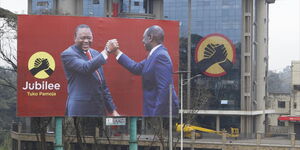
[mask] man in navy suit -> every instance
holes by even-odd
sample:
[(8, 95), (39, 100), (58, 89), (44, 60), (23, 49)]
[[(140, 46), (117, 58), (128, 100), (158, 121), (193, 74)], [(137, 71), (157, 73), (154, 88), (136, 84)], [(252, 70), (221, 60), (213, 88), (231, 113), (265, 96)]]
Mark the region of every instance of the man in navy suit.
[[(119, 63), (129, 71), (134, 74), (142, 76), (143, 96), (143, 112), (144, 116), (169, 116), (169, 86), (171, 83), (172, 89), (172, 114), (177, 116), (178, 112), (178, 98), (175, 92), (174, 87), (172, 76), (172, 67), (173, 69), (172, 61), (170, 57), (166, 48), (162, 45), (164, 40), (164, 32), (162, 28), (156, 25), (154, 25), (146, 29), (144, 33), (142, 42), (144, 43), (145, 48), (149, 53), (148, 57), (140, 62), (136, 62), (120, 51), (119, 49), (114, 52)], [(111, 41), (109, 42), (115, 42)]]
[(74, 41), (76, 43), (65, 50), (61, 53), (61, 57), (66, 77), (68, 81), (68, 97), (66, 105), (66, 115), (69, 116), (90, 116), (88, 117), (106, 115), (107, 112), (112, 114), (114, 117), (119, 115), (117, 111), (108, 87), (106, 85), (103, 73), (103, 70), (101, 66), (105, 64), (108, 56), (107, 50), (104, 50), (100, 53), (90, 47), (92, 43), (93, 39), (92, 31), (89, 26), (83, 24), (76, 27)]

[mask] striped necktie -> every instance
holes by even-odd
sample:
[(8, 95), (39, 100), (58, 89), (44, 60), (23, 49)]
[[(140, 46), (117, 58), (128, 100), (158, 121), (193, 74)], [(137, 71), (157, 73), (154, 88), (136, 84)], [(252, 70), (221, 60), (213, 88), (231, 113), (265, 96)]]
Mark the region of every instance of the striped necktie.
[[(85, 54), (88, 58), (88, 60), (91, 60), (92, 58), (90, 51), (89, 50), (83, 53), (85, 53)], [(100, 82), (100, 85), (102, 83), (102, 79), (100, 74), (97, 69), (96, 72), (98, 78)]]

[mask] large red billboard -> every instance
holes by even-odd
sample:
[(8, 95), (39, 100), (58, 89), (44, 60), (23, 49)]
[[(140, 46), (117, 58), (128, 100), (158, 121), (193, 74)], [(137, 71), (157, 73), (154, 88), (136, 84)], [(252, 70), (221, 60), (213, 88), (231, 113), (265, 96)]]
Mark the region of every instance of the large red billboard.
[[(117, 60), (113, 54), (109, 54), (104, 64), (101, 64), (102, 69), (100, 74), (103, 75), (116, 109), (120, 116), (165, 116), (168, 114), (150, 114), (146, 112), (147, 107), (152, 107), (151, 101), (154, 109), (155, 105), (165, 105), (165, 109), (169, 108), (164, 103), (160, 103), (155, 100), (161, 95), (152, 95), (154, 99), (146, 100), (151, 94), (149, 91), (160, 93), (156, 88), (162, 85), (164, 81), (158, 82), (154, 80), (160, 77), (165, 73), (167, 69), (163, 67), (155, 67), (163, 70), (149, 73), (146, 66), (151, 67), (148, 56), (150, 51), (147, 51), (143, 42), (143, 36), (146, 29), (154, 25), (161, 27), (164, 32), (164, 42), (158, 49), (162, 49), (166, 48), (169, 56), (167, 60), (171, 60), (170, 66), (172, 66), (174, 71), (178, 71), (179, 55), (179, 24), (175, 21), (135, 19), (85, 17), (59, 16), (19, 15), (18, 20), (18, 92), (17, 115), (33, 117), (36, 116), (65, 116), (68, 103), (73, 97), (83, 97), (83, 95), (78, 95), (81, 91), (71, 93), (73, 88), (90, 91), (90, 89), (93, 85), (92, 79), (87, 78), (88, 74), (81, 74), (69, 68), (70, 63), (76, 62), (77, 57), (64, 59), (70, 54), (62, 55), (64, 51), (74, 48), (75, 30), (78, 25), (85, 24), (90, 27), (93, 37), (91, 48), (97, 51), (95, 57), (101, 54), (108, 40), (113, 39), (117, 39), (120, 49), (123, 53), (121, 57)], [(137, 62), (143, 68), (140, 73), (134, 72), (123, 62), (127, 57)], [(85, 68), (84, 64), (92, 63), (92, 60), (78, 60), (77, 68)], [(91, 105), (82, 105), (73, 108), (76, 110), (92, 109)], [(174, 73), (172, 76), (176, 90), (177, 88), (178, 78)], [(91, 92), (86, 97), (92, 97), (96, 94)], [(157, 50), (150, 56), (153, 57), (159, 51)], [(93, 71), (90, 78), (99, 71)], [(87, 77), (85, 79), (75, 78), (79, 76)], [(107, 109), (105, 115), (112, 115)], [(154, 66), (163, 61), (155, 61)], [(99, 116), (97, 115), (82, 115), (85, 116)], [(74, 114), (68, 116), (82, 116)], [(76, 103), (84, 102), (75, 100)], [(151, 77), (154, 73), (157, 76)], [(79, 82), (84, 82), (81, 86)], [(155, 82), (151, 82), (152, 78)], [(161, 91), (162, 94), (166, 92)], [(177, 97), (173, 95), (172, 98)]]

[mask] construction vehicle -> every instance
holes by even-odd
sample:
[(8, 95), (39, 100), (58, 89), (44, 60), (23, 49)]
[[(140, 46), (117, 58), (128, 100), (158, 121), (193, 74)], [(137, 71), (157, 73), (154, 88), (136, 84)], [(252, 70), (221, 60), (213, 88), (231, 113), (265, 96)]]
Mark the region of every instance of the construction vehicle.
[[(183, 124), (183, 129), (184, 137), (191, 138), (192, 138), (192, 133), (195, 132), (195, 138), (201, 138), (201, 132), (210, 133), (212, 133), (217, 134), (222, 136), (223, 134), (224, 133), (226, 137), (230, 137), (235, 138), (239, 137), (239, 129), (237, 128), (231, 128), (231, 132), (229, 133), (225, 130), (220, 131), (216, 131), (211, 129), (204, 128), (199, 126), (195, 126), (187, 124)], [(181, 124), (176, 123), (176, 130), (177, 132), (181, 132)]]

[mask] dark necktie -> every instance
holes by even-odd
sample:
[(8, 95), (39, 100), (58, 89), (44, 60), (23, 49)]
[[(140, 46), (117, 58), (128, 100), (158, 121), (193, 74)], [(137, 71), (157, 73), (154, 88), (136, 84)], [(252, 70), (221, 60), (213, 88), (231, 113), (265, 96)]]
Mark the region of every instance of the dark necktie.
[[(99, 74), (98, 70), (95, 71), (100, 82), (100, 85), (102, 83), (102, 79), (100, 73)], [(90, 51), (85, 51), (87, 52), (84, 52), (90, 61), (92, 58)]]

